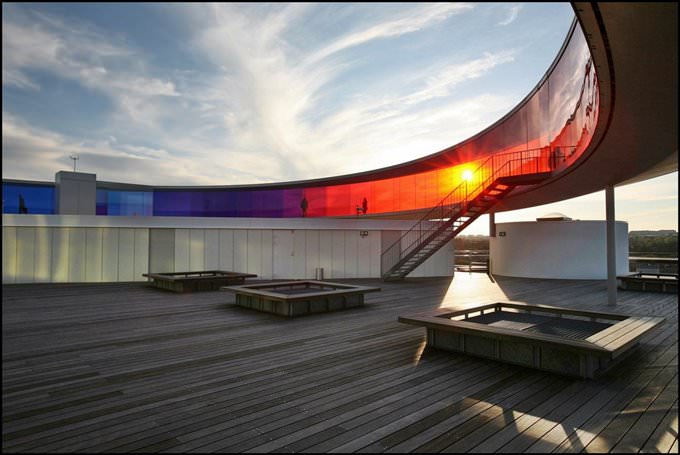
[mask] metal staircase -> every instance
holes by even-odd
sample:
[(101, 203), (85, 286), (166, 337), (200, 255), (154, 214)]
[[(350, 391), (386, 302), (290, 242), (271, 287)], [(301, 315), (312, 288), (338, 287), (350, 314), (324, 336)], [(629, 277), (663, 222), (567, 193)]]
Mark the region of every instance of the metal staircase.
[(469, 179), (465, 181), (445, 197), (383, 253), (381, 259), (382, 278), (386, 281), (401, 280), (500, 200), (516, 187), (520, 185), (531, 185), (539, 183), (550, 177), (557, 168), (565, 163), (566, 157), (560, 153), (544, 148), (533, 150), (500, 154), (490, 157), (476, 169), (468, 174)]

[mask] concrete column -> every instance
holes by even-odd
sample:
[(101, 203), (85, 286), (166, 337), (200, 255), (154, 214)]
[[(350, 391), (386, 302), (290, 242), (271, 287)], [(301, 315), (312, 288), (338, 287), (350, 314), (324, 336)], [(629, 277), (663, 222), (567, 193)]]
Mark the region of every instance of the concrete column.
[(62, 215), (96, 215), (96, 174), (64, 171), (58, 171), (55, 176), (56, 213)]
[(617, 297), (616, 257), (615, 218), (615, 197), (613, 184), (605, 186), (606, 206), (606, 240), (607, 262), (607, 279), (608, 305), (616, 305)]

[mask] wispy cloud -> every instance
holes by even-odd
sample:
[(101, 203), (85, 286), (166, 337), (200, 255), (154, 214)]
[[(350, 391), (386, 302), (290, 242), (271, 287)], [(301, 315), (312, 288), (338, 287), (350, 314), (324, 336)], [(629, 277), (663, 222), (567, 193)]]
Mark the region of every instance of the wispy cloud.
[[(477, 105), (462, 117), (475, 120), (482, 111), (491, 118), (509, 107), (507, 100), (491, 104), (476, 104), (480, 96), (462, 97), (446, 106), (424, 106), (428, 101), (449, 95), (455, 86), (466, 80), (480, 77), (500, 64), (514, 60), (512, 51), (486, 53), (478, 58), (441, 68), (418, 68), (416, 75), (411, 75), (416, 91), (396, 83), (397, 90), (376, 94), (345, 98), (345, 103), (322, 115), (325, 91), (330, 81), (347, 71), (350, 64), (339, 57), (339, 51), (376, 39), (384, 39), (416, 31), (441, 22), (450, 16), (470, 9), (469, 5), (432, 5), (421, 7), (347, 34), (304, 57), (282, 45), (286, 38), (285, 33), (306, 11), (285, 12), (285, 20), (278, 16), (273, 26), (267, 21), (254, 22), (229, 6), (215, 6), (214, 26), (203, 28), (194, 43), (207, 57), (224, 66), (224, 74), (213, 79), (211, 93), (201, 92), (205, 112), (223, 112), (221, 119), (229, 137), (229, 149), (256, 156), (268, 149), (267, 161), (272, 162), (288, 180), (367, 170), (367, 159), (380, 167), (431, 153), (464, 138), (447, 128), (448, 140), (442, 140), (439, 134), (433, 134), (446, 118), (456, 117), (461, 109)], [(468, 122), (457, 122), (457, 131), (473, 133), (478, 124), (468, 130)], [(411, 156), (407, 158), (403, 143), (410, 143)], [(336, 59), (324, 58), (337, 53)], [(434, 137), (425, 140), (428, 132)], [(402, 150), (395, 154), (396, 145)], [(398, 136), (402, 143), (395, 144)]]
[(623, 186), (616, 188), (615, 192), (617, 201), (624, 201), (634, 203), (641, 203), (648, 204), (656, 202), (660, 202), (678, 200), (678, 185), (677, 176), (671, 174), (640, 182), (636, 184)]
[[(121, 181), (121, 176), (125, 176), (124, 181), (143, 184), (168, 185), (189, 185), (193, 184), (210, 185), (222, 184), (234, 179), (247, 179), (251, 184), (260, 182), (259, 177), (249, 172), (212, 162), (204, 157), (178, 156), (162, 148), (145, 147), (133, 144), (121, 143), (114, 137), (108, 137), (97, 140), (84, 140), (63, 135), (44, 129), (34, 127), (6, 112), (3, 112), (2, 130), (3, 166), (3, 178), (20, 178), (41, 180), (50, 179), (56, 171), (69, 168), (69, 154), (76, 154), (80, 156), (79, 167), (83, 172), (96, 172), (99, 180)], [(255, 169), (256, 163), (251, 162), (247, 164)], [(11, 174), (5, 175), (5, 169), (11, 169)]]
[(20, 71), (3, 67), (2, 76), (2, 81), (3, 85), (15, 86), (22, 89), (39, 90), (40, 88), (38, 84), (32, 81)]
[(28, 72), (38, 70), (76, 81), (84, 87), (96, 90), (108, 96), (128, 115), (138, 121), (148, 118), (149, 112), (140, 113), (146, 99), (157, 96), (179, 96), (172, 82), (149, 74), (142, 55), (126, 46), (112, 42), (111, 38), (89, 25), (71, 21), (67, 22), (57, 17), (33, 12), (20, 12), (12, 10), (12, 15), (4, 14), (2, 36), (3, 84), (36, 90), (41, 87), (29, 76)]
[(436, 152), (479, 131), (513, 107), (512, 98), (488, 93), (460, 94), (454, 99), (447, 99), (463, 82), (482, 77), (516, 58), (513, 50), (492, 50), (449, 65), (429, 64), (382, 76), (380, 90), (366, 91), (355, 87), (343, 92), (339, 102), (328, 104), (328, 95), (338, 93), (332, 82), (351, 73), (354, 60), (347, 50), (375, 40), (385, 40), (428, 29), (471, 9), (471, 5), (439, 4), (397, 9), (355, 29), (330, 35), (303, 50), (292, 39), (318, 6), (306, 4), (244, 7), (231, 4), (214, 4), (183, 9), (181, 19), (194, 36), (186, 42), (193, 56), (212, 71), (183, 68), (162, 72), (154, 68), (147, 56), (119, 36), (113, 37), (90, 25), (39, 14), (22, 13), (3, 16), (3, 71), (11, 75), (2, 83), (33, 90), (41, 89), (30, 73), (36, 69), (69, 79), (109, 97), (115, 106), (108, 125), (79, 137), (33, 126), (16, 116), (7, 118), (8, 134), (3, 133), (3, 155), (9, 166), (20, 166), (23, 178), (33, 178), (38, 170), (21, 165), (20, 153), (29, 153), (29, 147), (46, 150), (49, 158), (37, 165), (43, 175), (53, 175), (53, 169), (68, 165), (68, 153), (80, 153), (83, 167), (89, 161), (100, 178), (153, 184), (237, 184), (306, 179), (361, 171), (391, 165)]
[(521, 9), (522, 9), (523, 5), (515, 5), (507, 7), (507, 16), (501, 21), (496, 25), (504, 26), (508, 25), (515, 21), (517, 18)]
[(474, 5), (458, 3), (459, 4), (438, 4), (422, 6), (404, 13), (400, 17), (376, 24), (364, 29), (352, 32), (335, 40), (331, 43), (311, 54), (306, 60), (306, 64), (313, 64), (320, 60), (340, 51), (377, 39), (399, 36), (417, 31), (445, 20), (452, 16), (472, 9)]
[(486, 52), (483, 57), (459, 64), (450, 65), (438, 74), (426, 78), (426, 86), (422, 89), (416, 92), (403, 97), (402, 101), (407, 104), (418, 103), (437, 97), (442, 97), (450, 95), (452, 88), (465, 80), (478, 78), (491, 70), (501, 64), (513, 61), (514, 57), (514, 52), (509, 50), (496, 53), (492, 53)]

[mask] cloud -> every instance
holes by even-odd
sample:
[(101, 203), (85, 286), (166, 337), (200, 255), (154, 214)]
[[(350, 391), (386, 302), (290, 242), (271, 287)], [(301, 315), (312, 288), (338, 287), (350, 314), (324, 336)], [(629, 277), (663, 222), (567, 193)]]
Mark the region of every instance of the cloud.
[[(122, 143), (115, 138), (110, 137), (95, 141), (88, 141), (69, 137), (47, 130), (34, 127), (8, 113), (3, 112), (2, 130), (3, 166), (3, 178), (50, 180), (58, 170), (66, 170), (70, 167), (69, 155), (75, 154), (80, 157), (78, 165), (80, 171), (96, 173), (99, 180), (124, 182), (155, 185), (200, 185), (223, 184), (231, 178), (244, 178), (242, 171), (224, 166), (212, 164), (205, 160), (195, 160), (188, 156), (177, 156), (167, 150)], [(245, 175), (253, 183), (257, 183), (257, 177), (251, 174)], [(6, 169), (11, 169), (11, 175), (5, 175)]]
[(36, 70), (77, 81), (84, 87), (98, 91), (108, 96), (123, 111), (138, 121), (158, 117), (159, 113), (150, 114), (149, 110), (142, 107), (153, 97), (179, 95), (173, 82), (149, 75), (142, 56), (138, 52), (123, 45), (114, 43), (109, 36), (87, 24), (71, 21), (67, 22), (57, 17), (44, 14), (10, 8), (8, 14), (3, 14), (3, 57), (3, 84), (37, 91), (41, 88), (27, 73)]
[[(39, 69), (69, 78), (109, 96), (116, 106), (106, 125), (77, 137), (31, 126), (26, 119), (7, 118), (14, 132), (3, 138), (3, 158), (13, 173), (29, 179), (38, 174), (21, 163), (16, 151), (40, 146), (42, 140), (50, 157), (39, 164), (43, 179), (68, 164), (68, 153), (80, 154), (79, 166), (87, 166), (102, 179), (155, 184), (241, 184), (308, 179), (364, 171), (402, 162), (439, 151), (481, 130), (510, 109), (514, 103), (509, 97), (484, 92), (448, 99), (462, 82), (483, 76), (515, 58), (513, 50), (487, 52), (455, 64), (401, 69), (399, 73), (383, 75), (374, 92), (363, 87), (338, 88), (331, 83), (352, 71), (354, 62), (344, 50), (374, 40), (396, 37), (442, 23), (448, 17), (471, 9), (469, 5), (425, 5), (398, 12), (364, 27), (317, 41), (302, 39), (297, 34), (316, 6), (304, 4), (244, 7), (230, 4), (217, 4), (181, 9), (181, 20), (194, 35), (184, 43), (203, 69), (180, 68), (162, 73), (153, 67), (144, 52), (87, 24), (69, 22), (49, 16), (3, 18), (3, 33), (13, 34), (2, 49), (12, 52), (7, 68), (27, 78), (31, 69)], [(313, 43), (312, 49), (301, 49), (295, 42)], [(33, 50), (35, 44), (46, 39), (45, 49)], [(340, 100), (329, 104), (329, 96), (340, 93)]]
[[(329, 82), (351, 69), (351, 63), (342, 58), (324, 59), (330, 55), (370, 40), (398, 36), (439, 23), (451, 15), (468, 10), (470, 5), (431, 5), (407, 12), (345, 35), (311, 52), (310, 58), (286, 45), (286, 32), (309, 11), (281, 12), (272, 26), (269, 20), (256, 21), (231, 6), (219, 5), (214, 7), (214, 23), (209, 26), (202, 24), (194, 42), (196, 50), (222, 67), (224, 71), (207, 84), (211, 88), (190, 94), (200, 100), (202, 115), (215, 120), (214, 130), (224, 129), (229, 138), (228, 148), (252, 156), (261, 156), (285, 180), (327, 176), (366, 170), (375, 164), (379, 167), (394, 164), (407, 155), (403, 145), (419, 135), (410, 158), (428, 154), (452, 144), (452, 137), (465, 138), (452, 133), (450, 126), (441, 126), (445, 118), (457, 117), (458, 108), (470, 108), (479, 98), (472, 96), (446, 105), (453, 110), (448, 116), (438, 107), (425, 105), (428, 101), (448, 96), (457, 85), (466, 80), (480, 77), (499, 65), (514, 60), (512, 51), (489, 52), (470, 61), (443, 67), (417, 68), (417, 74), (410, 74), (414, 84), (395, 83), (403, 74), (394, 75), (393, 92), (342, 97), (344, 102), (326, 110)], [(457, 122), (458, 130), (473, 133), (479, 131), (479, 125), (469, 126), (468, 120), (479, 119), (473, 110)], [(500, 103), (484, 105), (483, 111), (497, 115), (509, 108), (507, 99)], [(449, 137), (448, 142), (435, 133), (436, 139), (425, 139), (440, 127)], [(395, 136), (401, 139), (400, 152), (395, 154)], [(404, 85), (418, 86), (415, 92)]]
[(521, 9), (522, 9), (523, 5), (516, 5), (508, 7), (508, 16), (497, 24), (498, 25), (505, 26), (510, 24), (516, 20)]
[(447, 96), (451, 93), (451, 89), (463, 81), (480, 77), (495, 67), (503, 63), (514, 61), (514, 52), (510, 51), (500, 51), (502, 52), (492, 53), (486, 52), (483, 57), (460, 64), (449, 65), (442, 71), (434, 76), (431, 76), (426, 79), (426, 87), (416, 92), (405, 96), (401, 101), (407, 104), (419, 103), (437, 97), (443, 97)]
[(320, 60), (343, 50), (377, 39), (393, 37), (415, 32), (432, 25), (444, 21), (453, 15), (468, 11), (474, 7), (470, 4), (460, 4), (438, 4), (422, 6), (414, 10), (407, 11), (397, 18), (373, 25), (365, 29), (352, 32), (335, 40), (331, 43), (311, 54), (305, 62), (309, 65), (314, 64)]
[(615, 194), (617, 202), (624, 201), (631, 203), (641, 203), (648, 204), (656, 202), (673, 201), (677, 201), (678, 197), (678, 187), (677, 172), (665, 175), (633, 184), (623, 186), (615, 188)]
[(39, 85), (32, 81), (20, 71), (9, 69), (3, 68), (2, 75), (2, 81), (3, 85), (8, 85), (17, 87), (21, 89), (39, 90), (40, 89)]

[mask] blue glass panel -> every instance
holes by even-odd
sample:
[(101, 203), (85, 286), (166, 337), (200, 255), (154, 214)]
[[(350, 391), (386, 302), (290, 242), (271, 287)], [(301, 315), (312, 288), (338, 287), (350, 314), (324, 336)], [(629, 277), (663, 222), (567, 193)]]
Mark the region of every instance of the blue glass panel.
[(198, 198), (199, 202), (203, 206), (198, 205), (194, 211), (194, 216), (222, 217), (235, 216), (236, 212), (235, 203), (237, 197), (236, 193), (222, 190), (218, 191), (212, 190), (214, 191), (204, 191), (196, 192), (195, 197)]
[(237, 193), (224, 190), (174, 190), (166, 191), (158, 190), (154, 192), (153, 203), (153, 215), (158, 216), (196, 216), (215, 217), (248, 216), (246, 215), (237, 215)]
[(149, 191), (123, 191), (117, 190), (99, 189), (97, 192), (97, 215), (122, 216), (151, 216), (153, 204), (153, 193)]
[(300, 203), (304, 193), (304, 189), (277, 190), (177, 190), (155, 190), (153, 200), (153, 216), (186, 216), (209, 217), (301, 217)]
[(251, 216), (258, 217), (281, 217), (283, 212), (284, 196), (284, 190), (263, 190), (259, 191), (253, 192), (253, 210)]
[(155, 216), (189, 216), (190, 200), (190, 194), (186, 191), (154, 191), (153, 214)]
[(237, 212), (237, 216), (242, 217), (252, 217), (253, 211), (252, 202), (253, 204), (253, 191), (241, 191), (237, 193), (236, 204)]
[(3, 209), (3, 213), (14, 214), (20, 213), (35, 214), (55, 214), (55, 191), (54, 186), (25, 184), (3, 183), (2, 187)]
[(96, 192), (96, 215), (108, 215), (108, 190), (104, 190), (98, 189)]

